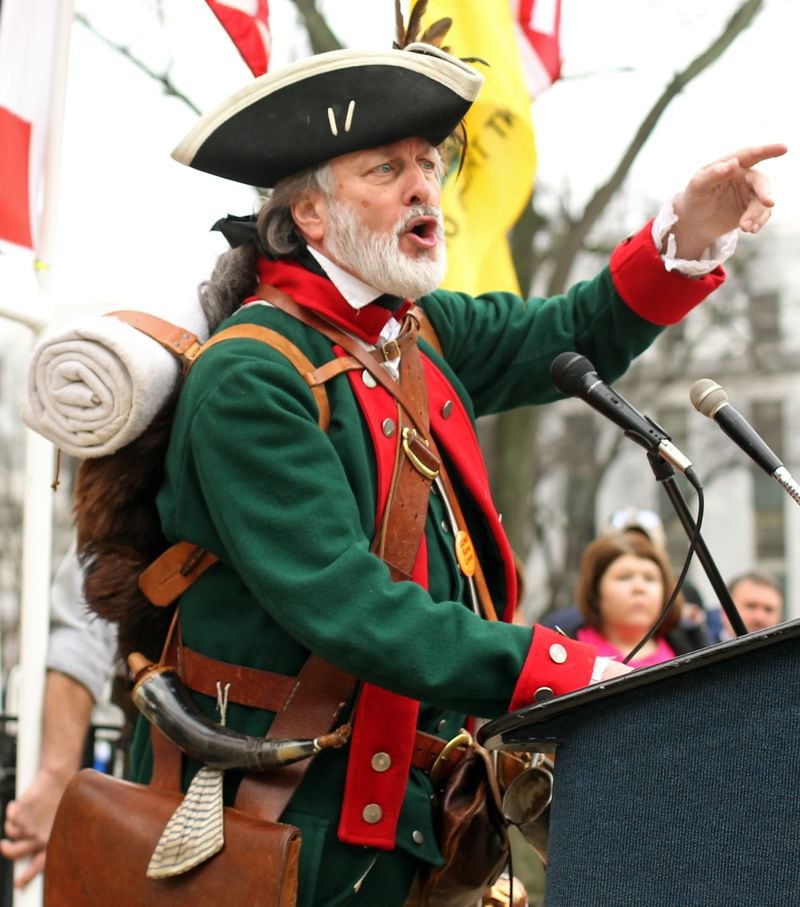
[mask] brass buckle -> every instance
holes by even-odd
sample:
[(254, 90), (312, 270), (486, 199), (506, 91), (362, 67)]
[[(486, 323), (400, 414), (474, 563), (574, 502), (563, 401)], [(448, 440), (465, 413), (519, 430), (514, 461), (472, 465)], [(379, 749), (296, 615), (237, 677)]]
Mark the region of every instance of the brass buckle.
[(431, 781), (434, 786), (438, 786), (439, 774), (448, 757), (453, 750), (461, 746), (468, 747), (473, 745), (473, 737), (466, 731), (462, 731), (445, 744), (432, 765), (429, 774)]
[(400, 358), (401, 354), (401, 349), (396, 339), (388, 341), (381, 346), (381, 351), (384, 361), (387, 362)]
[(432, 469), (420, 460), (411, 448), (411, 442), (417, 441), (423, 444), (427, 448), (429, 444), (428, 440), (420, 436), (413, 427), (408, 426), (403, 428), (402, 435), (402, 447), (404, 452), (414, 467), (422, 475), (431, 481), (437, 478), (439, 472), (438, 468)]
[(192, 363), (199, 354), (201, 349), (201, 344), (197, 341), (195, 341), (183, 352), (182, 357), (186, 363)]

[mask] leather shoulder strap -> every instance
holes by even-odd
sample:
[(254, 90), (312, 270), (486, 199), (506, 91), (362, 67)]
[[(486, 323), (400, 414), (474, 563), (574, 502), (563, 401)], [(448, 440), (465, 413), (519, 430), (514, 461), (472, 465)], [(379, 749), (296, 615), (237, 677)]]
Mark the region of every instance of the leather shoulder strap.
[(419, 327), (419, 334), (420, 338), (427, 342), (443, 359), (444, 357), (443, 350), (438, 336), (432, 324), (422, 308), (415, 306), (412, 310), (412, 314), (416, 317)]
[(239, 324), (227, 328), (215, 334), (201, 347), (191, 363), (192, 366), (202, 354), (219, 343), (233, 339), (252, 339), (269, 345), (290, 361), (310, 387), (318, 407), (318, 424), (323, 431), (327, 431), (330, 423), (330, 410), (325, 386), (311, 383), (310, 377), (314, 371), (314, 366), (305, 354), (294, 344), (281, 334), (273, 330), (259, 325), (247, 324)]
[[(164, 607), (172, 603), (189, 588), (200, 575), (217, 561), (217, 557), (204, 549), (186, 542), (179, 542), (169, 548), (153, 561), (140, 576), (139, 585), (142, 592), (155, 606)], [(189, 369), (205, 351), (219, 343), (234, 339), (253, 339), (271, 346), (288, 359), (310, 386), (318, 408), (318, 426), (326, 432), (330, 422), (330, 409), (326, 390), (321, 384), (312, 384), (309, 378), (314, 372), (313, 364), (298, 347), (276, 331), (258, 325), (240, 324), (222, 330), (197, 349), (188, 361)], [(169, 334), (164, 334), (164, 326), (174, 327), (145, 315), (136, 325), (126, 317), (125, 320), (157, 340), (156, 331), (169, 342)], [(134, 312), (121, 314), (137, 316), (143, 314)]]
[[(356, 685), (354, 678), (312, 654), (306, 661), (274, 719), (266, 736), (271, 739), (312, 739), (327, 732), (336, 725)], [(313, 757), (300, 762), (282, 766), (279, 771), (264, 773), (247, 773), (241, 781), (235, 803), (236, 808), (271, 821), (278, 821), (311, 764)], [(150, 785), (171, 790), (181, 790), (181, 751), (151, 723), (151, 738), (153, 749), (153, 768)], [(176, 610), (161, 656), (161, 664), (175, 665), (183, 675), (180, 666), (182, 645)]]
[(148, 313), (130, 310), (118, 310), (106, 314), (119, 319), (145, 334), (157, 342), (185, 364), (191, 361), (200, 349), (200, 344), (197, 335), (183, 328)]

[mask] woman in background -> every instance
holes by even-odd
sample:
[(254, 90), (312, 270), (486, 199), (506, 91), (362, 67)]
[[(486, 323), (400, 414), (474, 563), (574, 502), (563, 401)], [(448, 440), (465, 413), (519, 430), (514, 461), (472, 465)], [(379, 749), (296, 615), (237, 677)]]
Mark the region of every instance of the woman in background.
[[(582, 555), (579, 575), (576, 587), (576, 600), (583, 622), (571, 635), (581, 641), (590, 642), (598, 647), (598, 655), (623, 659), (641, 641), (660, 614), (674, 588), (674, 578), (664, 551), (640, 530), (605, 533), (589, 544)], [(683, 596), (679, 594), (656, 635), (646, 643), (629, 663), (633, 668), (658, 664), (708, 643), (680, 624)]]

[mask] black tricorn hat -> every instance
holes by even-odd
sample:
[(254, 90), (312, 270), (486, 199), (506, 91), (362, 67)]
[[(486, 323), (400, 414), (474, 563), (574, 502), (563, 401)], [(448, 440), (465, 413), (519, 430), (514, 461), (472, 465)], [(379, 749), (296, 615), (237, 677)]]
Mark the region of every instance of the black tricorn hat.
[(409, 137), (421, 136), (437, 146), (456, 128), (477, 95), (484, 78), (469, 65), (428, 43), (416, 43), (399, 50), (341, 50), (320, 54), (259, 77), (201, 118), (171, 154), (177, 161), (212, 174), (262, 188), (270, 188), (279, 180), (342, 154), (388, 144)]

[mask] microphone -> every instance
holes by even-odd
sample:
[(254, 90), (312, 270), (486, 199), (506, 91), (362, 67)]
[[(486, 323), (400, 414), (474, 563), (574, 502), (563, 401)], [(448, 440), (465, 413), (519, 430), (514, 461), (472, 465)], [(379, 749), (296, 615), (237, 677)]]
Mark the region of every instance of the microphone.
[(655, 453), (684, 474), (692, 467), (691, 461), (676, 447), (663, 429), (654, 421), (637, 410), (608, 385), (601, 380), (590, 361), (585, 357), (575, 352), (563, 352), (551, 362), (550, 374), (557, 389), (564, 394), (581, 398), (596, 410), (622, 428), (625, 435), (651, 453)]
[(690, 400), (697, 411), (715, 421), (730, 439), (734, 441), (754, 462), (770, 476), (778, 481), (797, 503), (800, 503), (800, 487), (778, 457), (741, 414), (729, 403), (727, 394), (719, 384), (711, 379), (706, 378), (697, 380), (690, 390)]

